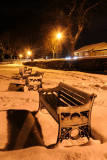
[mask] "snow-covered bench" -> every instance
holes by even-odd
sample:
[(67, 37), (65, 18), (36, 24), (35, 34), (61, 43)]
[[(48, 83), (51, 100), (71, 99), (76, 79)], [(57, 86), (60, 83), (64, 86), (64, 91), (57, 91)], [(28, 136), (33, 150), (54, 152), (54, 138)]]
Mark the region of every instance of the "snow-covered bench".
[(89, 94), (87, 93), (72, 87), (64, 83), (60, 82), (58, 86), (54, 88), (43, 89), (39, 89), (39, 108), (40, 110), (44, 108), (47, 109), (47, 110), (56, 121), (59, 125), (59, 130), (57, 142), (61, 142), (65, 139), (69, 139), (76, 140), (83, 137), (87, 137), (89, 140), (89, 138), (91, 135), (91, 112), (94, 100), (96, 96), (93, 92), (93, 94)]
[(37, 71), (33, 74), (30, 74), (30, 75), (26, 77), (25, 84), (28, 88), (28, 90), (35, 90), (35, 91), (39, 89), (40, 88), (42, 88), (42, 82), (43, 74), (45, 73)]
[(32, 68), (29, 68), (25, 67), (23, 68), (19, 68), (19, 73), (23, 79), (27, 79), (25, 78), (28, 77), (30, 74), (31, 76)]

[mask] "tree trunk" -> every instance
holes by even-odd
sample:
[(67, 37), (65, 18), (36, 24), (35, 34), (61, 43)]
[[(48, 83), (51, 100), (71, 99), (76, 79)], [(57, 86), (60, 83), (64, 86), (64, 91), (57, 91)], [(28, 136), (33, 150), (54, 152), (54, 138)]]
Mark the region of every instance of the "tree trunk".
[(1, 59), (2, 63), (4, 60), (4, 55), (2, 54)]
[(55, 57), (55, 51), (53, 49), (53, 60)]
[(75, 45), (73, 43), (71, 46), (71, 58), (74, 57), (74, 51)]
[(10, 55), (10, 59), (12, 59), (12, 55)]
[(12, 59), (13, 55), (14, 54), (10, 54), (10, 59)]

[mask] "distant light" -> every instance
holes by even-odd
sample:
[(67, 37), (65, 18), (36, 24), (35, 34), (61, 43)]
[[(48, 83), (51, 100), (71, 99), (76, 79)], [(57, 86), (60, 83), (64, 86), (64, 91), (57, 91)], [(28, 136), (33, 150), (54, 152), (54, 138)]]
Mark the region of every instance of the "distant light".
[(24, 56), (21, 54), (18, 56), (21, 58)]
[(84, 57), (73, 57), (73, 59), (79, 59)]
[(73, 57), (73, 59), (78, 59), (78, 57)]
[(67, 57), (64, 59), (68, 60), (72, 58), (71, 57)]

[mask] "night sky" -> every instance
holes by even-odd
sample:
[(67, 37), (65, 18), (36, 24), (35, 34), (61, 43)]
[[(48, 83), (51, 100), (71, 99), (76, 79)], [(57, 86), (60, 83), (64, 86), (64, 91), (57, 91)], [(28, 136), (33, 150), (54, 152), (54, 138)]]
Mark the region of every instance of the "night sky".
[[(30, 40), (31, 39), (36, 42), (41, 40), (41, 38), (43, 35), (43, 33), (41, 32), (43, 24), (45, 20), (43, 18), (44, 13), (46, 10), (46, 8), (52, 7), (51, 4), (51, 0), (38, 0), (33, 1), (29, 0), (30, 1), (20, 0), (13, 0), (15, 1), (8, 0), (10, 1), (2, 0), (4, 1), (0, 1), (0, 35), (7, 31), (12, 32), (18, 39), (18, 37), (22, 38), (23, 37)], [(76, 49), (77, 49), (85, 45), (102, 42), (107, 42), (107, 13), (106, 8), (104, 12), (103, 13), (103, 9), (98, 12), (100, 12), (99, 15), (92, 16), (91, 21), (86, 27), (85, 25), (83, 32), (82, 32), (78, 41), (76, 45)], [(104, 4), (103, 7), (107, 8), (107, 1), (104, 0)]]

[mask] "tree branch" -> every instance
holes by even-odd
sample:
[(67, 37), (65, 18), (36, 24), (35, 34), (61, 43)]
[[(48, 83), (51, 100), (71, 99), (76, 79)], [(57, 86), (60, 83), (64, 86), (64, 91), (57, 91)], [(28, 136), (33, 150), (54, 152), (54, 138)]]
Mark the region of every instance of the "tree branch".
[(83, 25), (79, 27), (78, 31), (75, 36), (74, 41), (74, 43), (75, 45), (83, 29), (83, 26), (85, 25)]
[(83, 10), (86, 0), (83, 0), (83, 1), (80, 8), (81, 8), (79, 14), (80, 12), (80, 15)]
[[(88, 11), (97, 6), (97, 5), (101, 2), (97, 3), (93, 5), (86, 9), (87, 10), (83, 12), (83, 15), (80, 20), (78, 26), (78, 30), (79, 30), (81, 26), (83, 28), (85, 20), (86, 14), (87, 16)], [(85, 2), (85, 0), (84, 1), (82, 5), (82, 8), (84, 6)], [(81, 10), (82, 12), (82, 9)]]
[(88, 8), (87, 9), (84, 14), (85, 16), (87, 14), (89, 10), (90, 10), (98, 5), (99, 5), (100, 2), (97, 3), (93, 5)]
[(70, 9), (69, 18), (71, 16), (76, 6), (76, 1), (74, 1), (74, 4), (72, 9)]

